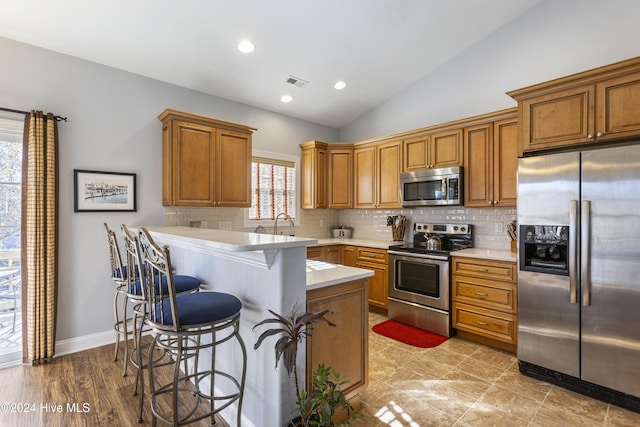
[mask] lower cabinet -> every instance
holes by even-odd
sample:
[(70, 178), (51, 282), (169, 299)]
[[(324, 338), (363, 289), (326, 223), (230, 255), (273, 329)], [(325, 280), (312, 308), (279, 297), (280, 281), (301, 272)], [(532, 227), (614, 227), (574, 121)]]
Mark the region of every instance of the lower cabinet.
[(356, 247), (356, 258), (355, 267), (373, 270), (374, 276), (368, 278), (368, 284), (369, 304), (370, 308), (376, 309), (381, 312), (386, 314), (388, 307), (388, 261), (387, 250), (383, 249), (363, 247)]
[(327, 246), (313, 246), (307, 247), (307, 259), (311, 260), (315, 260), (322, 261), (335, 264), (342, 264), (342, 249), (341, 245), (329, 245)]
[(341, 389), (356, 411), (360, 410), (360, 394), (367, 385), (368, 367), (368, 318), (367, 289), (365, 278), (322, 288), (307, 291), (307, 301), (306, 306), (307, 312), (332, 311), (325, 317), (337, 326), (332, 327), (322, 322), (313, 325), (312, 333), (307, 336), (306, 343), (306, 377), (307, 391), (312, 383), (311, 376), (319, 364), (323, 363), (341, 374), (348, 381)]
[(481, 342), (508, 351), (515, 352), (517, 343), (517, 301), (516, 268), (515, 263), (462, 257), (453, 257), (451, 265), (452, 277), (451, 289), (452, 301), (452, 326), (456, 329), (459, 336)]
[(386, 314), (388, 309), (388, 258), (386, 249), (345, 245), (327, 245), (325, 246), (313, 246), (307, 247), (307, 259), (311, 260), (315, 260), (372, 270), (375, 274), (368, 278), (368, 295), (369, 307), (380, 313)]

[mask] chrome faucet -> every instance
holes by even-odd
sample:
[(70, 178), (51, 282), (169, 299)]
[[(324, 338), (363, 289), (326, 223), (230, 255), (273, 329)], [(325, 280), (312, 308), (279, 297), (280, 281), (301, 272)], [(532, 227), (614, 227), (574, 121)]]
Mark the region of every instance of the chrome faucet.
[(289, 226), (293, 231), (292, 235), (295, 235), (295, 226), (293, 220), (287, 213), (283, 212), (277, 215), (275, 219), (274, 229), (274, 233), (272, 234), (276, 235), (278, 234), (277, 229), (278, 231), (278, 221), (281, 216), (285, 217), (283, 218), (289, 220)]

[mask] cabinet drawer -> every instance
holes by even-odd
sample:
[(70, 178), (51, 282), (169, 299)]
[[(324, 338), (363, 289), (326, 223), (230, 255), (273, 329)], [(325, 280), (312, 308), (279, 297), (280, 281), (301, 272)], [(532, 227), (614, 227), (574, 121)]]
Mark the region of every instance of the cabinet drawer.
[(384, 249), (371, 248), (363, 247), (356, 247), (356, 257), (358, 261), (364, 261), (375, 262), (381, 264), (387, 264), (387, 251)]
[(486, 337), (511, 344), (516, 344), (516, 340), (517, 320), (516, 316), (484, 309), (460, 303), (454, 302), (452, 309), (453, 313), (452, 318), (453, 328), (469, 332)]
[(475, 305), (485, 308), (503, 311), (516, 314), (517, 289), (514, 283), (491, 281), (460, 275), (452, 275), (452, 300)]
[(452, 257), (452, 274), (464, 275), (481, 278), (515, 282), (516, 278), (516, 268), (515, 263), (470, 258), (456, 257)]

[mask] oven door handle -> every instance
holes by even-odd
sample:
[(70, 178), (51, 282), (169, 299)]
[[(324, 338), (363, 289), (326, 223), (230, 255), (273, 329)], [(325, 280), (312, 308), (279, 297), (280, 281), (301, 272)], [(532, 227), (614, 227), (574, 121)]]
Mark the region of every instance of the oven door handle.
[(424, 254), (409, 252), (403, 252), (399, 251), (388, 250), (389, 255), (401, 256), (409, 258), (415, 258), (428, 259), (440, 261), (448, 261), (450, 257), (445, 255), (439, 256), (441, 255)]

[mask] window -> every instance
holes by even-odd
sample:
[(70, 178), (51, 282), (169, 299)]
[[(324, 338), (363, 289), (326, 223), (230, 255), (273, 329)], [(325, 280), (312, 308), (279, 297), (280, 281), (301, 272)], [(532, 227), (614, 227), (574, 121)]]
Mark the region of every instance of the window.
[(21, 191), (22, 175), (22, 137), (24, 121), (0, 118), (0, 365), (7, 366), (21, 361), (22, 339), (20, 258)]
[(292, 218), (296, 218), (296, 170), (294, 161), (279, 160), (270, 158), (253, 156), (252, 165), (252, 205), (248, 213), (248, 220), (274, 220), (279, 213), (286, 213)]

